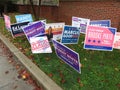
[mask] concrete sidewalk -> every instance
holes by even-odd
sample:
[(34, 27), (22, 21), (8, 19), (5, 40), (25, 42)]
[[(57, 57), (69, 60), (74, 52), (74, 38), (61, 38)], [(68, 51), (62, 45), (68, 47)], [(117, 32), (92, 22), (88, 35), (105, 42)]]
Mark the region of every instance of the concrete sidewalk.
[(29, 84), (25, 81), (21, 79), (18, 78), (18, 76), (17, 69), (10, 63), (9, 62), (7, 54), (6, 56), (3, 49), (2, 48), (1, 46), (0, 48), (0, 90), (34, 90), (34, 86), (33, 86)]

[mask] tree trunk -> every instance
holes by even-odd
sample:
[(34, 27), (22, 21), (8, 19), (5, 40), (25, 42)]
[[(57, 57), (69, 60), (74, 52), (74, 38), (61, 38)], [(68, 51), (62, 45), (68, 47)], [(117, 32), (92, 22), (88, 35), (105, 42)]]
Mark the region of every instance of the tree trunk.
[(40, 15), (41, 11), (40, 13), (40, 8), (41, 0), (39, 0), (38, 10), (37, 19), (38, 21), (39, 19)]
[(4, 6), (4, 13), (7, 14), (7, 3), (5, 3)]
[(36, 21), (37, 19), (36, 12), (35, 11), (33, 3), (33, 0), (29, 0), (32, 8), (33, 14), (35, 18)]

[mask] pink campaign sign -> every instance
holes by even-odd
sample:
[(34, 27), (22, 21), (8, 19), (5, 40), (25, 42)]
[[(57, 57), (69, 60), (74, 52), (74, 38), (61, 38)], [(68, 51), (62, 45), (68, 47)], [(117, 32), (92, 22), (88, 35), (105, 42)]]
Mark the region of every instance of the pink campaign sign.
[(120, 32), (116, 32), (114, 41), (113, 48), (118, 49), (120, 49)]
[(10, 17), (6, 15), (5, 15), (4, 14), (5, 25), (8, 30), (10, 30), (10, 24), (11, 26)]
[(113, 41), (114, 41), (114, 37), (116, 30), (116, 28), (106, 27), (95, 26), (91, 26), (89, 25), (87, 29), (86, 35), (85, 38), (85, 43), (84, 48), (87, 49), (99, 50), (103, 50), (112, 51)]

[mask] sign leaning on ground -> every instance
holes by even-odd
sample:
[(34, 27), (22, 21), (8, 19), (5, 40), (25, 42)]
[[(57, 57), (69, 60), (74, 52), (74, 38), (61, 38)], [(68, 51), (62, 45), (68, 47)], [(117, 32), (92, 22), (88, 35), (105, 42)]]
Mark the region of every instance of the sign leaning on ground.
[(41, 37), (36, 37), (30, 38), (30, 42), (32, 53), (52, 53), (52, 50), (50, 46), (49, 42), (47, 38), (47, 36), (43, 36)]
[(75, 17), (73, 15), (72, 20), (72, 26), (80, 28), (80, 32), (85, 34), (86, 32), (87, 26), (89, 25), (90, 21), (90, 19), (83, 18)]
[(68, 26), (64, 26), (63, 33), (62, 34), (61, 43), (66, 44), (77, 44), (79, 39), (80, 33), (80, 29), (78, 27)]
[(95, 26), (100, 26), (107, 27), (111, 27), (111, 21), (109, 20), (92, 20), (94, 21), (90, 21), (90, 25)]
[(6, 15), (4, 15), (4, 16), (4, 17), (6, 29), (10, 31), (11, 27), (10, 24), (11, 26), (10, 17)]
[(113, 48), (118, 49), (120, 49), (120, 32), (116, 32), (114, 40)]
[(97, 50), (112, 51), (113, 49), (113, 47), (114, 37), (117, 29), (116, 28), (108, 27), (95, 26), (91, 26), (89, 25), (87, 29), (86, 35), (85, 38), (84, 48), (87, 49)]
[(31, 14), (23, 14), (21, 15), (17, 15), (15, 16), (17, 23), (24, 22), (32, 22), (33, 21), (32, 16)]
[(80, 63), (79, 54), (74, 51), (70, 49), (64, 45), (55, 40), (53, 40), (54, 47), (56, 52), (56, 55), (63, 61), (67, 64), (78, 72), (81, 73)]
[(59, 0), (41, 0), (41, 5), (45, 5), (54, 6), (59, 6)]
[(40, 21), (38, 22), (33, 24), (25, 27), (23, 27), (23, 30), (28, 40), (29, 42), (31, 37), (39, 36), (45, 34), (45, 24)]
[(24, 35), (23, 29), (22, 28), (28, 25), (29, 22), (23, 22), (21, 23), (12, 24), (11, 27), (11, 32), (13, 37), (16, 37)]

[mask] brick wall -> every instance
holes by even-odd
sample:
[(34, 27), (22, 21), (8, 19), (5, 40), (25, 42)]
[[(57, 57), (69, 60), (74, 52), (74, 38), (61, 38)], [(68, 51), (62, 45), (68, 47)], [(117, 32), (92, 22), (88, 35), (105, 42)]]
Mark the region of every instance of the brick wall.
[[(65, 1), (67, 2), (62, 1), (60, 2), (59, 7), (53, 6), (41, 6), (40, 15), (40, 17), (43, 17), (51, 20), (58, 21), (62, 21), (66, 23), (67, 24), (71, 25), (71, 22), (72, 16), (75, 16), (83, 18), (87, 18), (93, 20), (105, 20), (110, 19), (111, 21), (112, 28), (113, 27), (120, 29), (120, 2), (114, 1), (115, 0), (111, 1), (107, 0), (109, 1), (107, 1), (103, 2), (105, 1), (98, 2), (100, 1), (94, 2), (96, 1), (89, 2), (91, 1), (83, 2), (85, 1), (80, 2), (76, 1), (77, 2), (73, 1), (71, 2)], [(28, 12), (30, 13), (32, 11), (30, 7), (31, 6), (19, 6), (19, 11), (22, 13)], [(36, 12), (37, 10), (37, 6), (35, 6), (36, 8)]]

